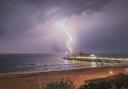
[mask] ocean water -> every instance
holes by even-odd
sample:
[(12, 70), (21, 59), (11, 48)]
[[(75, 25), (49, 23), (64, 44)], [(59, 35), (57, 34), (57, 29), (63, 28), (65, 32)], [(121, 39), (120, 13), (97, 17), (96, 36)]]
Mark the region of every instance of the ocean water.
[[(0, 74), (16, 74), (29, 73), (44, 72), (53, 71), (68, 70), (72, 69), (87, 68), (97, 67), (110, 66), (121, 66), (125, 64), (109, 63), (101, 63), (89, 62), (68, 60), (63, 59), (64, 55), (62, 54), (0, 54)], [(126, 63), (125, 65), (127, 65)]]

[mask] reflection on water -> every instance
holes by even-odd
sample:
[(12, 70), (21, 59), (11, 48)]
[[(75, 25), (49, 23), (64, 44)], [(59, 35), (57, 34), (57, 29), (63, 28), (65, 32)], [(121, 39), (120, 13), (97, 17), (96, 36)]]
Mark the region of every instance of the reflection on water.
[(64, 64), (67, 65), (68, 64), (68, 60), (64, 60)]
[(68, 63), (69, 65), (68, 60), (64, 60), (64, 68), (67, 69), (68, 67)]

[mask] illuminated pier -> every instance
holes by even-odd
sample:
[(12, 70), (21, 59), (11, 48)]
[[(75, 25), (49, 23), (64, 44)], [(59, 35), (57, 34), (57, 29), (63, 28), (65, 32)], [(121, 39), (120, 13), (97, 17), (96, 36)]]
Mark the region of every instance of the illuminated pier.
[(92, 62), (112, 62), (117, 63), (128, 62), (128, 58), (119, 58), (105, 57), (98, 57), (92, 54), (93, 55), (87, 56), (74, 56), (64, 57), (64, 59), (71, 60), (83, 61)]

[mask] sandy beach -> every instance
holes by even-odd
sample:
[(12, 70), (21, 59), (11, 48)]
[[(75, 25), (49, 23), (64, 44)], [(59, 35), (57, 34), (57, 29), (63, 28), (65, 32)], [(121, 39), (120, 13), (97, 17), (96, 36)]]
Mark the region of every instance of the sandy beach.
[(0, 75), (0, 89), (42, 89), (40, 88), (51, 82), (58, 81), (63, 78), (63, 79), (67, 79), (72, 80), (75, 86), (78, 87), (83, 83), (85, 82), (83, 81), (99, 78), (101, 78), (114, 75), (121, 73), (128, 74), (128, 67), (127, 66), (123, 67), (108, 67), (96, 68), (80, 69), (68, 70), (62, 71), (46, 72), (37, 73), (23, 74), (18, 74), (4, 75)]

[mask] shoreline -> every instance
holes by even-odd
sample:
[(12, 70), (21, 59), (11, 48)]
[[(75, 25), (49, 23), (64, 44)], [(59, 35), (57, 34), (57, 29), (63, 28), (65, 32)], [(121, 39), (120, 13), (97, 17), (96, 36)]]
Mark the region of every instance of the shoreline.
[(117, 67), (116, 68), (120, 67), (118, 68), (123, 67), (128, 67), (128, 65), (126, 66), (127, 65), (123, 66), (122, 66), (116, 65), (118, 66), (106, 66), (92, 67), (86, 67), (74, 68), (62, 70), (56, 70), (50, 71), (52, 70), (42, 71), (35, 71), (25, 72), (27, 71), (23, 72), (25, 71), (21, 72), (14, 72), (4, 73), (0, 73), (0, 76), (5, 76), (18, 75), (25, 75), (34, 74), (45, 73), (56, 72), (67, 71), (80, 70), (84, 69), (85, 70), (91, 69), (104, 68), (109, 68), (109, 67), (113, 68)]
[(0, 88), (3, 89), (31, 89), (29, 88), (34, 89), (39, 89), (39, 86), (44, 86), (51, 82), (59, 81), (59, 80), (63, 78), (64, 79), (68, 79), (72, 81), (73, 81), (74, 85), (77, 87), (79, 86), (85, 81), (98, 78), (102, 78), (114, 75), (121, 73), (128, 74), (128, 66), (112, 66), (114, 67), (109, 66), (105, 67), (107, 66), (103, 67), (87, 68), (78, 69), (66, 70), (58, 71), (42, 72), (37, 73), (21, 74), (4, 75), (0, 75)]

